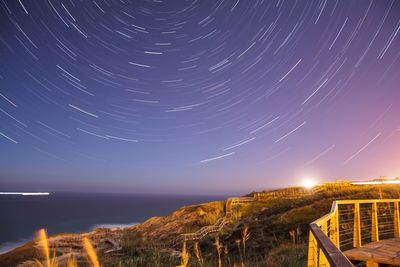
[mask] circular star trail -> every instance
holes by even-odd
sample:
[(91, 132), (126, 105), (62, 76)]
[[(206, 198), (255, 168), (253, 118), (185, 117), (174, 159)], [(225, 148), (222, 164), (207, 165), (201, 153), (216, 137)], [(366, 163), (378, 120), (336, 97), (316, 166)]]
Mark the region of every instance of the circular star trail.
[(246, 1), (242, 0), (196, 1), (89, 1), (19, 0), (0, 2), (0, 164), (1, 186), (5, 188), (27, 188), (79, 190), (177, 192), (244, 192), (249, 189), (295, 184), (303, 175), (314, 175), (325, 179), (373, 177), (379, 175), (400, 175), (398, 164), (400, 139), (400, 87), (400, 1)]

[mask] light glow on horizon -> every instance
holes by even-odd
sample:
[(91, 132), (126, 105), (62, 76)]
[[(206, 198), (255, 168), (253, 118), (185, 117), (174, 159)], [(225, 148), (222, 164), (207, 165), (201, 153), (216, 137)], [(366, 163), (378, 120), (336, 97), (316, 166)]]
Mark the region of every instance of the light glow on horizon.
[(50, 195), (50, 193), (48, 192), (0, 192), (0, 195), (14, 195), (31, 196), (35, 196)]
[(353, 182), (350, 184), (357, 185), (369, 185), (386, 184), (400, 184), (400, 180), (391, 180), (387, 181), (374, 181), (358, 182)]
[(307, 178), (302, 181), (302, 186), (306, 188), (306, 189), (310, 189), (317, 185), (317, 184), (314, 179), (310, 178)]

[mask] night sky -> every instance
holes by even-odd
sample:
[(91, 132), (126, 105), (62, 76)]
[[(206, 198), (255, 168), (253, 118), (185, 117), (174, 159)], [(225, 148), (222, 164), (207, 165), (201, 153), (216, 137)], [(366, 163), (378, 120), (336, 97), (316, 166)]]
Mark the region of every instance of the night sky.
[(342, 1), (182, 0), (135, 1), (21, 0), (0, 0), (0, 190), (79, 191), (163, 193), (245, 193), (253, 190), (299, 184), (304, 177), (314, 177), (320, 181), (343, 179), (369, 179), (384, 175), (392, 177), (400, 175), (400, 1)]

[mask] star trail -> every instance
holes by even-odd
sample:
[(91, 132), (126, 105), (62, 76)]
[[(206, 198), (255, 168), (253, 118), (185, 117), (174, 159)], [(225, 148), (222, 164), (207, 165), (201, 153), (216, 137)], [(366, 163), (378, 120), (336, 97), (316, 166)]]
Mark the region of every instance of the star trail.
[(204, 193), (237, 192), (296, 184), (306, 175), (325, 180), (373, 178), (380, 175), (400, 176), (400, 1), (342, 1), (338, 0), (302, 1), (187, 0), (95, 1), (62, 0), (14, 1), (0, 0), (0, 188), (6, 190), (47, 190), (142, 192), (191, 192)]

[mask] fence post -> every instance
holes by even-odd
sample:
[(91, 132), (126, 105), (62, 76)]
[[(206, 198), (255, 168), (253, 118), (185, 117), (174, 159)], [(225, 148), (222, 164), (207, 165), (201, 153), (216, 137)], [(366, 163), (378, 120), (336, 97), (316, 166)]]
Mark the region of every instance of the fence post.
[(355, 202), (354, 205), (354, 220), (353, 239), (353, 247), (361, 247), (361, 240), (360, 221), (360, 206), (359, 202)]
[(340, 232), (339, 215), (339, 210), (337, 205), (336, 211), (335, 218), (334, 217), (336, 229), (336, 245), (339, 250), (340, 248)]
[(313, 234), (311, 230), (309, 232), (309, 237), (308, 254), (308, 267), (317, 267), (317, 265), (315, 264), (317, 256), (316, 253), (317, 250), (315, 246), (316, 245), (316, 241)]
[(326, 222), (321, 225), (321, 229), (325, 235), (328, 235), (328, 231), (327, 222)]
[(332, 242), (333, 244), (334, 242), (335, 246), (337, 246), (336, 241), (336, 213), (335, 216), (330, 219), (330, 220), (329, 237)]
[(394, 235), (397, 239), (398, 238), (400, 237), (400, 226), (399, 209), (399, 201), (395, 201), (394, 204)]
[(377, 204), (378, 203), (374, 202), (372, 204), (372, 210), (371, 227), (371, 241), (379, 241), (379, 236), (378, 223), (378, 219), (377, 212), (378, 212), (377, 208)]
[(339, 236), (339, 224), (338, 220), (339, 220), (338, 212), (336, 211), (334, 215), (330, 220), (330, 231), (329, 235), (330, 239), (335, 245), (338, 249), (340, 249)]
[(324, 253), (320, 247), (319, 252), (319, 266), (329, 267), (330, 265), (327, 259), (325, 254)]

